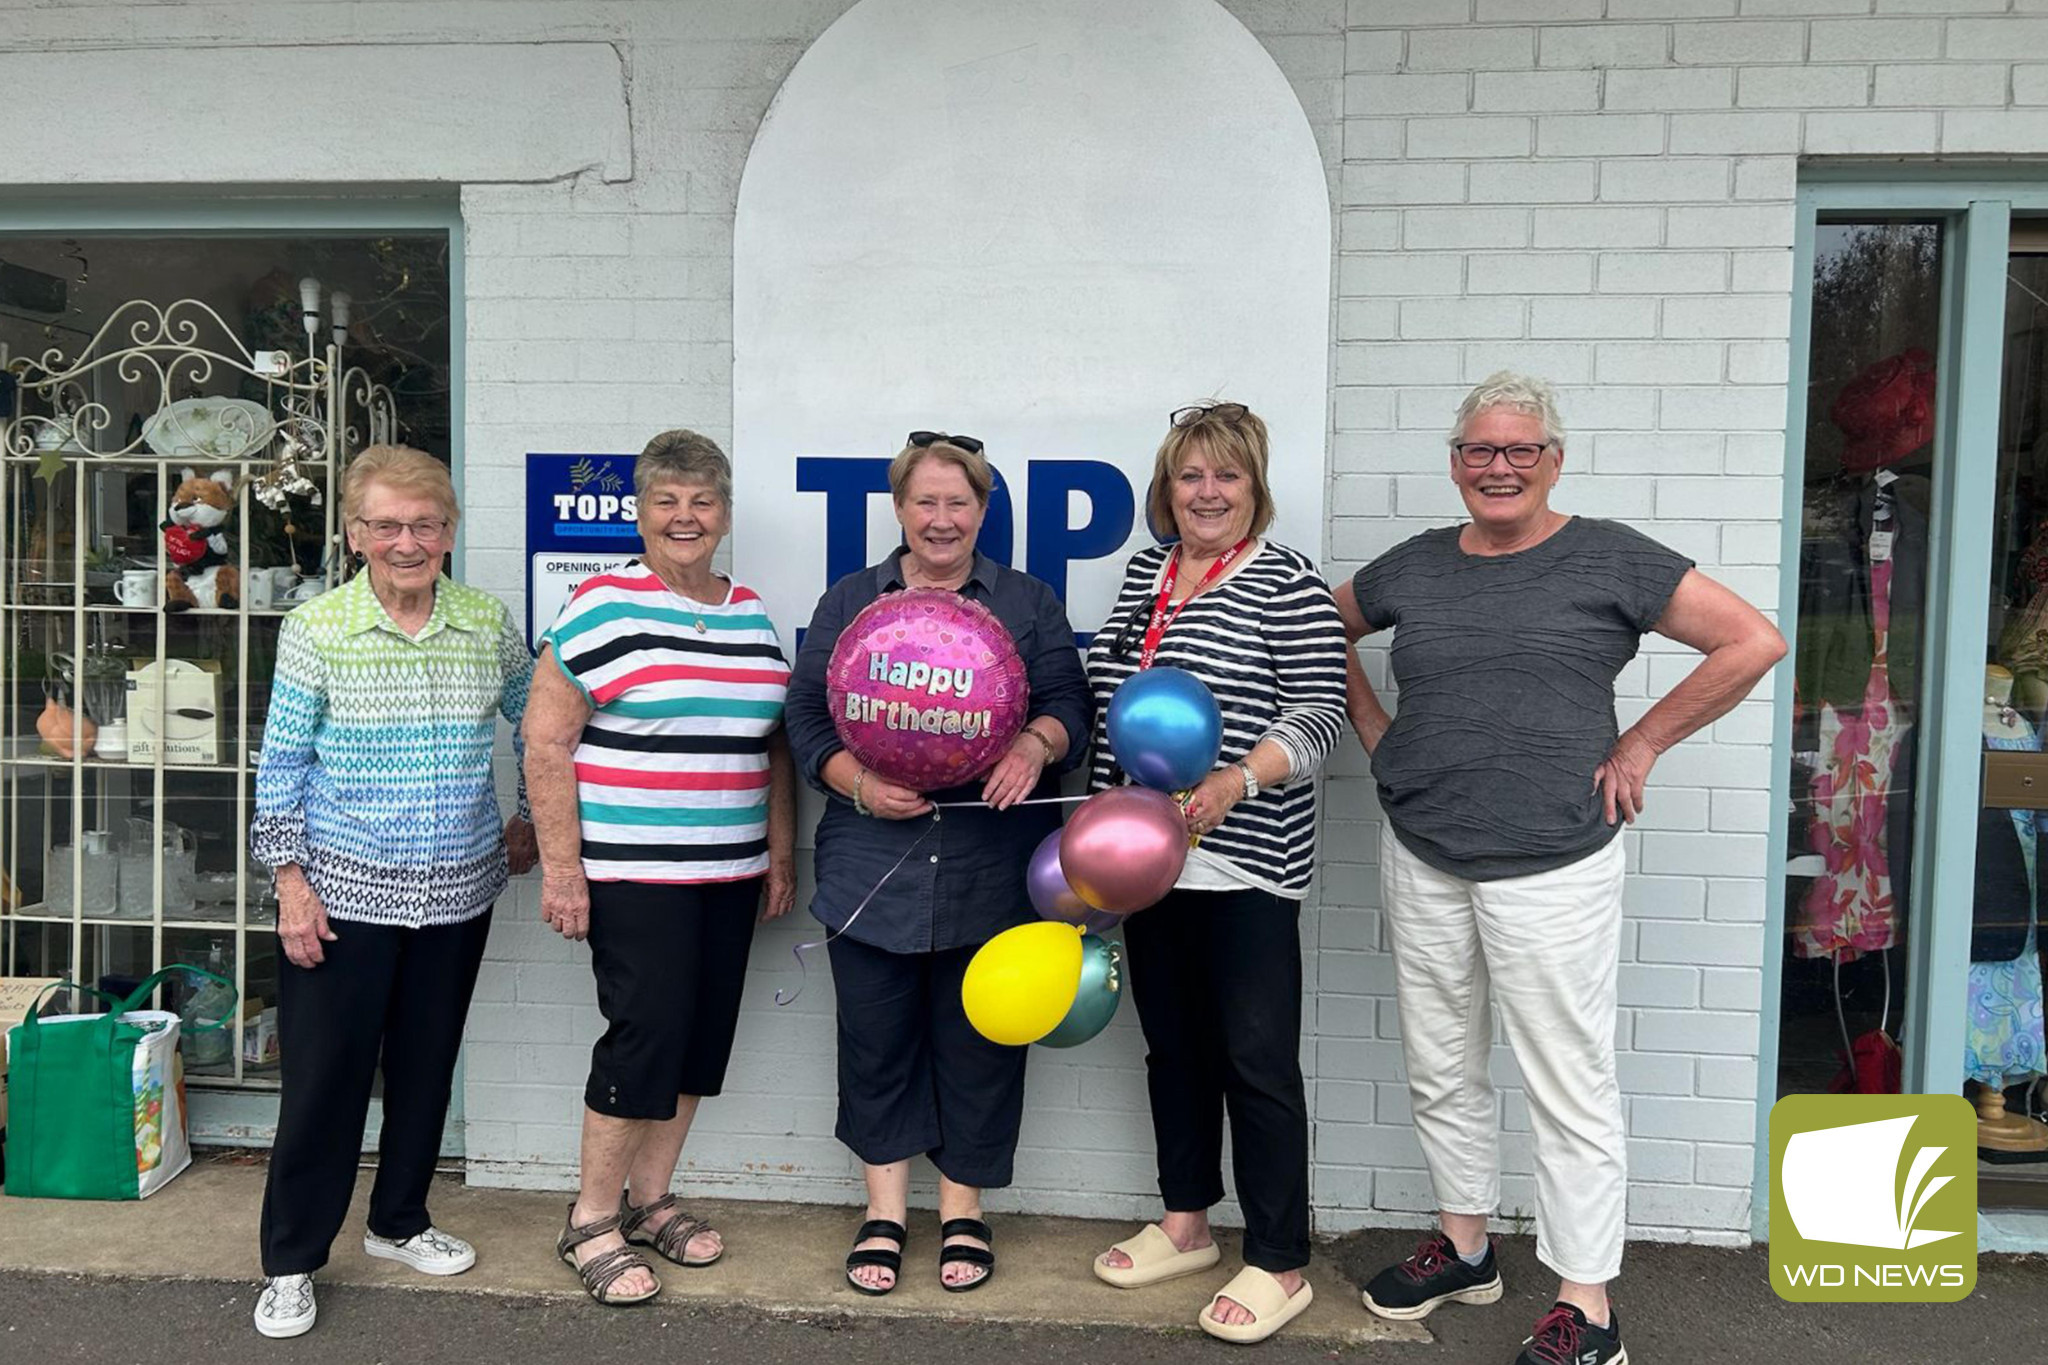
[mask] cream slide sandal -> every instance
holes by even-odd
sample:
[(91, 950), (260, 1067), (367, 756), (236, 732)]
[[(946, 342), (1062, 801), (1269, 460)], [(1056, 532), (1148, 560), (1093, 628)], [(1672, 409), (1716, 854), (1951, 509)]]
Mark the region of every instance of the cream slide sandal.
[(1183, 1252), (1178, 1249), (1159, 1224), (1148, 1224), (1136, 1235), (1113, 1245), (1112, 1250), (1121, 1251), (1132, 1263), (1127, 1267), (1108, 1267), (1099, 1256), (1092, 1263), (1095, 1276), (1120, 1289), (1143, 1287), (1211, 1268), (1220, 1261), (1220, 1250), (1213, 1242), (1208, 1246)]
[[(1313, 1300), (1313, 1289), (1305, 1280), (1296, 1294), (1288, 1295), (1273, 1275), (1259, 1268), (1247, 1266), (1214, 1296), (1198, 1317), (1198, 1326), (1211, 1336), (1234, 1343), (1249, 1344), (1264, 1341), (1307, 1308)], [(1226, 1324), (1216, 1321), (1211, 1315), (1219, 1300), (1226, 1297), (1252, 1312), (1255, 1320), (1242, 1324)]]

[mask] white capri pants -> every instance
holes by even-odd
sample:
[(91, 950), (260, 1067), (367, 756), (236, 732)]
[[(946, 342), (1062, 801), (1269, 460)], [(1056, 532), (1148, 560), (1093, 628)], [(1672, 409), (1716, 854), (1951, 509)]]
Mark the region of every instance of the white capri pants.
[(1538, 1258), (1566, 1280), (1600, 1285), (1620, 1273), (1625, 1228), (1626, 1150), (1614, 1044), (1625, 850), (1619, 835), (1594, 855), (1550, 872), (1488, 881), (1468, 880), (1440, 871), (1411, 854), (1388, 827), (1382, 829), (1382, 902), (1393, 948), (1399, 1018), (1416, 1130), (1442, 1212), (1490, 1216), (1500, 1207), (1497, 1107), (1489, 1066), (1492, 1007), (1497, 1009), (1524, 1080), (1534, 1137)]

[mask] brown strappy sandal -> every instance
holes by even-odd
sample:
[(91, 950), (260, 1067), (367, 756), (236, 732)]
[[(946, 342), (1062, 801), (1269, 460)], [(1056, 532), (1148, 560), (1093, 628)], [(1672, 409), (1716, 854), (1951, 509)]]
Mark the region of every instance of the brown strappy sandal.
[(650, 1247), (667, 1260), (687, 1268), (703, 1268), (716, 1263), (724, 1255), (724, 1247), (709, 1257), (692, 1258), (687, 1255), (688, 1244), (696, 1235), (717, 1231), (709, 1221), (696, 1218), (678, 1208), (673, 1218), (651, 1233), (642, 1233), (641, 1229), (652, 1215), (677, 1206), (677, 1195), (669, 1193), (643, 1206), (634, 1207), (622, 1191), (620, 1212), (621, 1230), (630, 1244)]
[(575, 1260), (574, 1249), (620, 1229), (621, 1219), (617, 1213), (581, 1226), (573, 1223), (575, 1205), (571, 1202), (565, 1227), (557, 1242), (558, 1256), (576, 1272), (586, 1291), (594, 1301), (606, 1306), (625, 1306), (650, 1300), (660, 1292), (660, 1282), (655, 1276), (655, 1288), (640, 1294), (613, 1294), (613, 1287), (621, 1277), (635, 1268), (647, 1270), (653, 1277), (653, 1269), (643, 1256), (628, 1247), (619, 1247), (595, 1256), (579, 1266)]

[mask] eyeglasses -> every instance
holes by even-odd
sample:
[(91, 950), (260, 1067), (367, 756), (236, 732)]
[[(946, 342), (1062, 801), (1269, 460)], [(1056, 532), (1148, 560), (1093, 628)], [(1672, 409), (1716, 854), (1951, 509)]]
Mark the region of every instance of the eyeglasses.
[(1236, 422), (1248, 415), (1249, 410), (1244, 404), (1233, 402), (1219, 402), (1215, 403), (1191, 405), (1173, 411), (1169, 417), (1170, 425), (1178, 429), (1192, 426), (1210, 417), (1222, 422)]
[(1483, 443), (1454, 443), (1452, 448), (1465, 468), (1476, 470), (1484, 469), (1492, 464), (1496, 455), (1504, 456), (1510, 468), (1525, 470), (1535, 467), (1541, 458), (1551, 448), (1548, 443), (1527, 443), (1499, 446)]
[(974, 454), (983, 452), (984, 444), (980, 439), (965, 435), (923, 430), (909, 432), (907, 440), (910, 446), (922, 449), (938, 443), (949, 444)]
[(396, 541), (402, 533), (409, 530), (417, 542), (428, 543), (436, 542), (447, 533), (450, 524), (446, 519), (432, 518), (408, 522), (386, 519), (369, 519), (357, 518), (357, 524), (365, 529), (376, 542), (385, 543)]

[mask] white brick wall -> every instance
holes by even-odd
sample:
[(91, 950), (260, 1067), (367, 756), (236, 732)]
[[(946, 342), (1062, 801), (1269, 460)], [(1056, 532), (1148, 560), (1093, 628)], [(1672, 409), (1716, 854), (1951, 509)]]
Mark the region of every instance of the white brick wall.
[[(1776, 601), (1793, 190), (1799, 157), (2048, 154), (2048, 18), (2008, 15), (2009, 4), (1879, 0), (1225, 0), (1289, 76), (1325, 153), (1339, 222), (1327, 570), (1334, 579), (1416, 530), (1460, 515), (1439, 442), (1462, 388), (1500, 365), (1547, 371), (1564, 385), (1569, 441), (1562, 507), (1636, 521), (1769, 610)], [(730, 441), (731, 219), (751, 136), (793, 63), (852, 0), (416, 0), (410, 4), (27, 5), (1, 0), (11, 53), (99, 48), (127, 52), (265, 43), (434, 46), (465, 42), (609, 45), (618, 54), (631, 146), (578, 173), (491, 147), (504, 178), (462, 186), (468, 273), (467, 506), (466, 549), (470, 579), (523, 609), (517, 516), (525, 451), (637, 447), (653, 429), (683, 422)], [(1632, 834), (1619, 1037), (1639, 1235), (1725, 1240), (1747, 1236), (1757, 1088), (1769, 713), (1759, 700), (1661, 760), (1644, 828)], [(1355, 744), (1330, 764), (1325, 869), (1302, 922), (1311, 985), (1303, 1050), (1315, 1107), (1313, 1190), (1320, 1228), (1421, 1220), (1432, 1202), (1408, 1119), (1376, 882), (1377, 808)], [(571, 1178), (585, 1048), (598, 1031), (584, 952), (538, 926), (532, 885), (505, 899), (471, 1022), (465, 1097), (473, 1179), (560, 1186)], [(687, 1153), (692, 1181), (743, 1194), (855, 1199), (855, 1167), (833, 1140), (832, 1020), (823, 964), (793, 1007), (769, 1003), (808, 924), (796, 916), (760, 935), (728, 1094), (706, 1108)], [(1135, 1215), (1154, 1203), (1139, 1042), (1129, 1015), (1089, 1049), (1035, 1057), (1018, 1186), (993, 1206)], [(357, 149), (337, 178), (374, 185), (447, 179), (435, 140)], [(1506, 1049), (1498, 1050), (1510, 1209), (1531, 1206), (1526, 1111)], [(1684, 675), (1691, 656), (1654, 644), (1620, 679), (1624, 714), (1635, 714)], [(1365, 664), (1385, 684), (1385, 652), (1373, 647)]]

